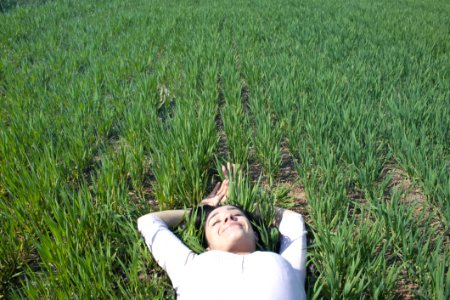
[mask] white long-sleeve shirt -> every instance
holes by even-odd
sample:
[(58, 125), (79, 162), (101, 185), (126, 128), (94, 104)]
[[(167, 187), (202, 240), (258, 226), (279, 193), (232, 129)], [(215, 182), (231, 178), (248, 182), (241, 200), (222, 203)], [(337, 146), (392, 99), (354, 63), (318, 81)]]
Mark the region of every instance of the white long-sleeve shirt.
[(144, 238), (147, 245), (158, 264), (168, 273), (179, 300), (209, 300), (213, 299), (254, 300), (291, 300), (306, 299), (304, 287), (306, 251), (306, 233), (302, 216), (296, 213), (290, 212), (283, 215), (279, 228), (281, 235), (280, 253), (258, 251), (245, 255), (240, 255), (222, 251), (212, 250), (198, 255), (191, 250), (169, 230), (166, 224), (157, 216), (150, 214), (140, 218), (138, 222), (138, 228)]

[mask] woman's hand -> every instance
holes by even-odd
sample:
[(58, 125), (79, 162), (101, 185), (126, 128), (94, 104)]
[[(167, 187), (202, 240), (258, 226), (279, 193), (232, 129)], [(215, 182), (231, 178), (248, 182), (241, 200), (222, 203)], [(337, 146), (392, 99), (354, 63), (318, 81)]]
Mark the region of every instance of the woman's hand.
[(229, 162), (227, 162), (227, 165), (222, 165), (222, 171), (224, 175), (225, 179), (222, 183), (218, 182), (213, 190), (206, 198), (202, 200), (200, 205), (204, 205), (217, 206), (222, 203), (226, 202), (229, 190), (229, 182), (233, 175), (236, 174), (236, 165)]
[(228, 195), (229, 187), (229, 181), (230, 180), (226, 179), (221, 183), (217, 183), (215, 187), (211, 193), (204, 199), (202, 200), (200, 205), (218, 206), (220, 203), (224, 203), (225, 202)]

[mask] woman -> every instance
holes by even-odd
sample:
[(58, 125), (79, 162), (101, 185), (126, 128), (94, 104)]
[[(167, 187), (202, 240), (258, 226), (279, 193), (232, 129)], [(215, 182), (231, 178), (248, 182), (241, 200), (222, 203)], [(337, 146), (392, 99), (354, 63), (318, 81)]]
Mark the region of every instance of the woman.
[(209, 205), (214, 207), (206, 217), (204, 224), (205, 228), (205, 235), (208, 245), (206, 253), (196, 254), (183, 244), (168, 228), (178, 226), (187, 210), (174, 210), (155, 212), (143, 216), (138, 219), (138, 228), (143, 236), (148, 247), (159, 265), (168, 273), (177, 294), (177, 299), (268, 299), (278, 299), (282, 300), (297, 299), (305, 299), (304, 283), (305, 277), (306, 233), (302, 216), (289, 210), (277, 209), (277, 223), (281, 236), (279, 253), (256, 251), (256, 235), (248, 218), (239, 208), (229, 205), (217, 206), (226, 202), (229, 182), (227, 169), (223, 168), (226, 179), (217, 185), (211, 194), (202, 201), (202, 205)]

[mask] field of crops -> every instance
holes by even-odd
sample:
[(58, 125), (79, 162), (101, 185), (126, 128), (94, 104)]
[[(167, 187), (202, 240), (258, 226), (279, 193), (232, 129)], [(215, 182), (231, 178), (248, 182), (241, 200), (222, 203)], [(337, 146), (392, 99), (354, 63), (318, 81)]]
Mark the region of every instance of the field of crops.
[(309, 227), (307, 293), (311, 299), (448, 299), (450, 292), (450, 201), (450, 4), (443, 0), (362, 1), (354, 0), (258, 0), (214, 1), (210, 0), (162, 1), (149, 0), (105, 1), (0, 0), (0, 298), (63, 299), (114, 298), (175, 299), (169, 279), (152, 258), (136, 230), (136, 218), (152, 210), (195, 206), (211, 189), (222, 161), (240, 163), (255, 189), (247, 195), (256, 202), (260, 196), (302, 213)]

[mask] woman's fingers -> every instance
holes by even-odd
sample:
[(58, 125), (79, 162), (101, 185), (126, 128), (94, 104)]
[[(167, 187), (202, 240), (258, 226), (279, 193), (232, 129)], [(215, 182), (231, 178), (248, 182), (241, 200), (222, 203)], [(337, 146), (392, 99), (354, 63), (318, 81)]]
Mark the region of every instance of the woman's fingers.
[(213, 190), (210, 194), (212, 196), (214, 196), (217, 192), (221, 186), (221, 184), (219, 181), (215, 186)]
[(227, 194), (229, 189), (229, 180), (224, 180), (221, 185), (219, 190), (218, 190), (217, 194)]
[(221, 202), (226, 202), (228, 196), (229, 190), (229, 182), (228, 180), (224, 180), (224, 183), (223, 181), (220, 191), (219, 189), (219, 194), (223, 196), (223, 199), (222, 197)]
[(215, 186), (212, 192), (205, 197), (207, 198), (205, 199), (210, 198), (216, 195), (221, 186), (221, 184), (219, 181)]
[(230, 179), (236, 172), (236, 165), (229, 162), (227, 162), (226, 166), (224, 165), (222, 165), (222, 171), (223, 173), (225, 178)]
[(228, 180), (224, 180), (224, 182), (218, 182), (215, 186), (213, 190), (206, 198), (201, 201), (201, 204), (205, 205), (217, 206), (223, 198), (227, 196), (228, 190), (228, 184), (229, 184)]
[(225, 202), (227, 198), (229, 190), (229, 183), (231, 175), (235, 173), (236, 169), (236, 165), (229, 162), (228, 161), (226, 166), (222, 165), (222, 171), (226, 179), (222, 182), (218, 182), (215, 186), (211, 193), (204, 199), (200, 202), (203, 204), (213, 205), (215, 206), (219, 204), (221, 202)]
[(227, 168), (223, 165), (221, 166), (222, 172), (223, 173), (225, 178), (228, 178), (228, 173)]
[(225, 195), (216, 195), (216, 196), (202, 200), (202, 204), (204, 204), (212, 206), (217, 206), (220, 202), (224, 196)]
[(227, 162), (227, 168), (229, 173), (231, 170), (231, 174), (234, 174), (235, 170), (235, 164), (231, 164), (230, 162)]
[(236, 165), (229, 162), (227, 162), (226, 166), (224, 165), (221, 166), (225, 179), (223, 182), (218, 182), (212, 191), (206, 198), (201, 201), (201, 204), (205, 204), (213, 206), (217, 206), (222, 202), (226, 202), (229, 191), (229, 186), (231, 178), (236, 172)]

